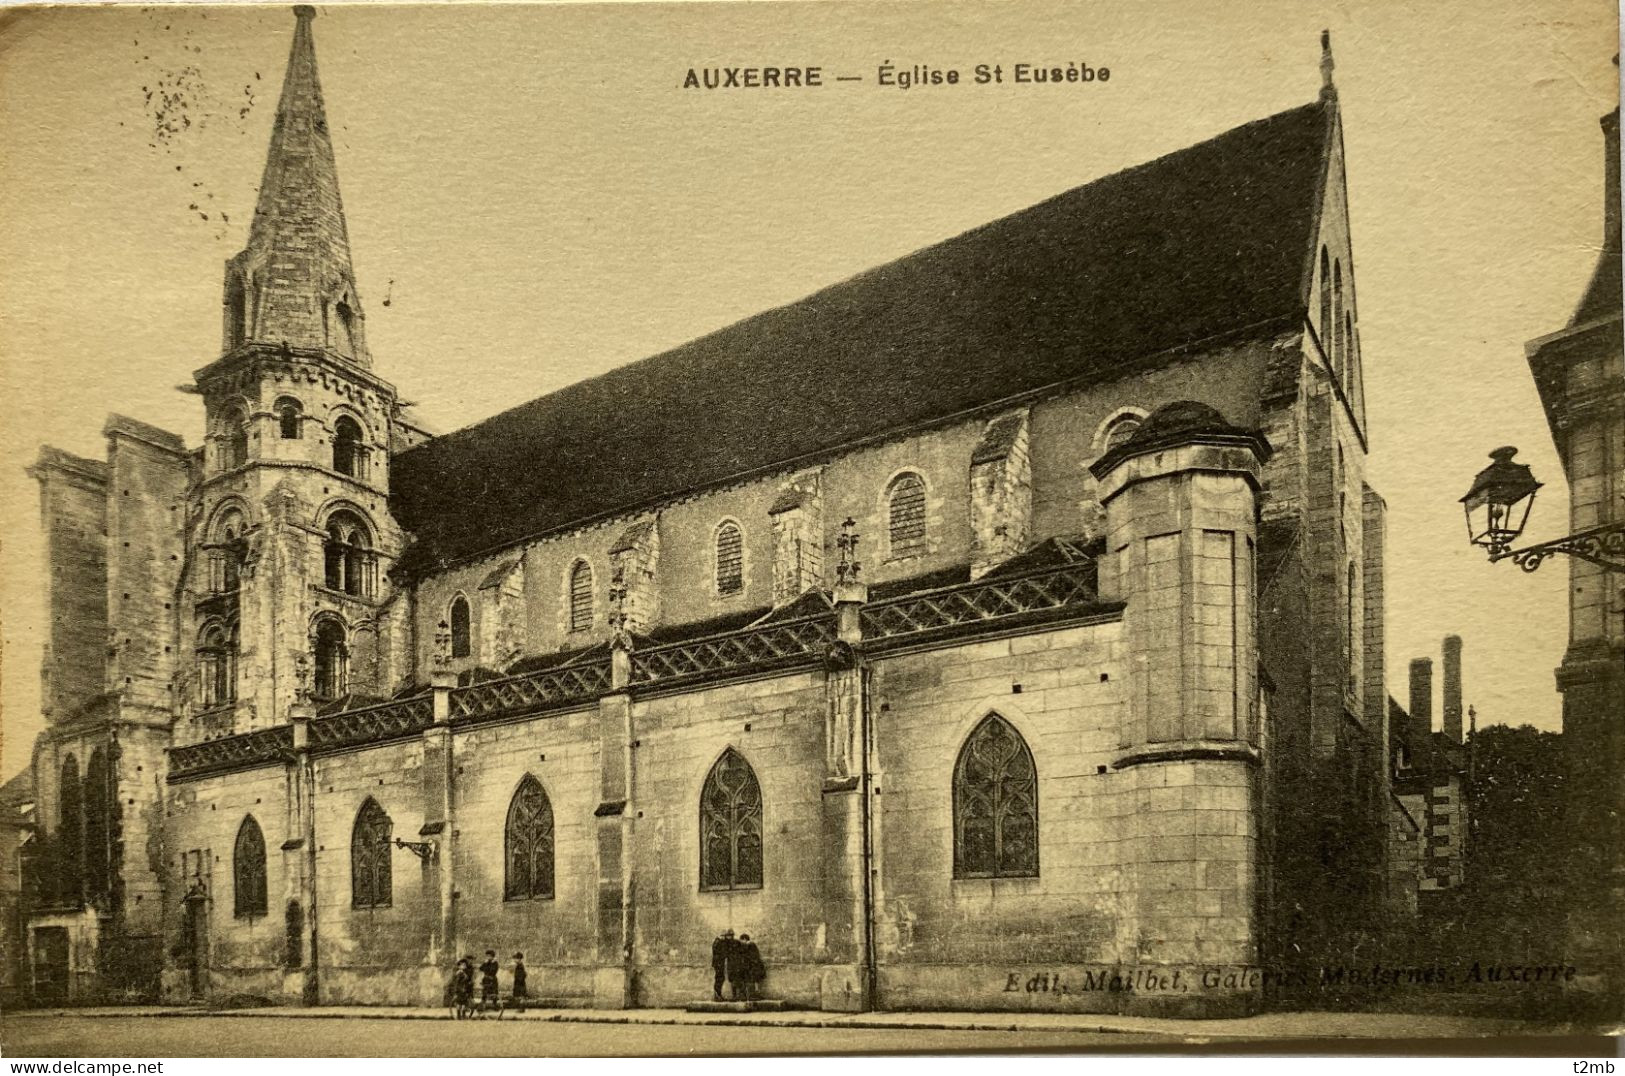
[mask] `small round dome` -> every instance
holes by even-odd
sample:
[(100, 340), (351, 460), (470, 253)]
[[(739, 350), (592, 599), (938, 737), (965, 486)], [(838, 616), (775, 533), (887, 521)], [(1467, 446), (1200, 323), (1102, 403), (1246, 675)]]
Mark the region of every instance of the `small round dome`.
[(1219, 411), (1208, 404), (1191, 400), (1182, 400), (1165, 404), (1153, 411), (1127, 440), (1126, 446), (1163, 441), (1176, 435), (1187, 434), (1236, 433), (1245, 432), (1227, 421)]

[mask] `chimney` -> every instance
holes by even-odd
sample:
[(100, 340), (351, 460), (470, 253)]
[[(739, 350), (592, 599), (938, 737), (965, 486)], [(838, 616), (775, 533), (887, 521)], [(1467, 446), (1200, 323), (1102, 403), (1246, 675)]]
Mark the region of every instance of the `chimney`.
[(1462, 690), (1462, 639), (1456, 635), (1447, 635), (1443, 641), (1443, 730), (1453, 742), (1460, 744), (1464, 740)]
[(1414, 658), (1410, 664), (1410, 702), (1409, 709), (1413, 725), (1422, 735), (1432, 732), (1432, 658)]

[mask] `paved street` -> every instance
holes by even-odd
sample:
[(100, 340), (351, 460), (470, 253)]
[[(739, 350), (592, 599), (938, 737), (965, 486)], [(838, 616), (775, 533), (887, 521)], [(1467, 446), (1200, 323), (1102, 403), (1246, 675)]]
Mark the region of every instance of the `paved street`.
[(1038, 1050), (1089, 1051), (1172, 1041), (1159, 1035), (1061, 1031), (992, 1031), (903, 1028), (885, 1029), (709, 1025), (640, 1025), (502, 1020), (465, 1021), (364, 1018), (62, 1016), (24, 1014), (6, 1016), (0, 1026), (0, 1048), (7, 1057), (358, 1056), (583, 1056), (921, 1052)]

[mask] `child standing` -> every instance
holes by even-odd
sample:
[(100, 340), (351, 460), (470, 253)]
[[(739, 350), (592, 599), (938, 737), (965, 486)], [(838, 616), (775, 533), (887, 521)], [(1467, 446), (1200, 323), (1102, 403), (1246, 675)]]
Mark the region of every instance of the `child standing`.
[(481, 1008), (496, 1008), (498, 1003), (498, 975), (499, 967), (494, 950), (488, 949), (485, 954), (486, 960), (480, 965), (481, 979)]

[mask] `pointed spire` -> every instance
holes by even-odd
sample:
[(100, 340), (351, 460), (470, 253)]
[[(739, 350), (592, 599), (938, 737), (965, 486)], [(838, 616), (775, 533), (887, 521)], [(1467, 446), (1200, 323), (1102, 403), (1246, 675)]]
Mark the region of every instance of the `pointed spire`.
[(356, 292), (335, 160), (317, 68), (312, 27), (315, 8), (304, 4), (294, 8), (296, 25), (247, 246), (228, 266), (226, 285), (226, 350), (251, 342), (306, 348), (324, 348), (348, 362), (370, 365), (362, 333), (362, 314)]
[(1323, 83), (1321, 94), (1322, 98), (1336, 97), (1336, 89), (1333, 79), (1335, 65), (1332, 53), (1329, 29), (1323, 29), (1320, 40), (1322, 52), (1320, 67)]

